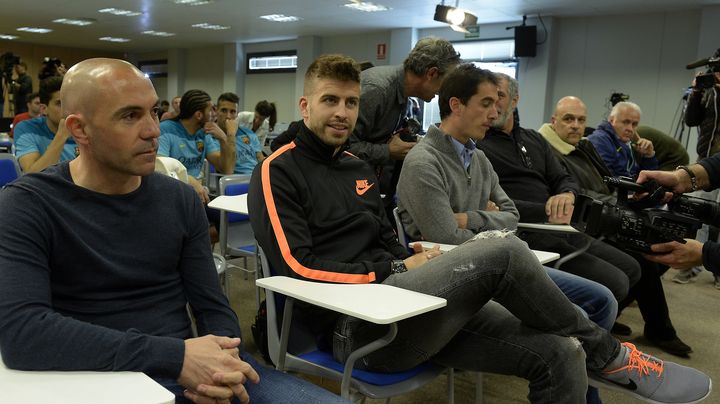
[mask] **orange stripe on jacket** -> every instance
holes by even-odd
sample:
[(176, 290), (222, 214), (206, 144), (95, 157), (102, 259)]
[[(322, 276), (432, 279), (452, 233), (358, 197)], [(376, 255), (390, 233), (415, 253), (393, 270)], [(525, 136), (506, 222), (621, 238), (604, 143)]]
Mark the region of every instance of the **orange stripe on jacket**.
[(347, 274), (308, 268), (299, 263), (292, 254), (279, 218), (273, 197), (270, 180), (270, 163), (281, 154), (296, 147), (295, 143), (292, 142), (280, 148), (262, 163), (261, 172), (261, 177), (263, 188), (263, 193), (268, 214), (281, 254), (287, 265), (296, 273), (305, 278), (328, 282), (341, 283), (356, 283), (361, 284), (374, 282), (376, 278), (374, 271), (368, 274)]

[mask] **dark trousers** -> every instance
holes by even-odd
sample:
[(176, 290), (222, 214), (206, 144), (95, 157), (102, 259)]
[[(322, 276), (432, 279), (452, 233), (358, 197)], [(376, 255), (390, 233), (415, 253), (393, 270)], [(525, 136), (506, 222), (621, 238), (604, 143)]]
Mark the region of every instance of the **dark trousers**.
[(589, 248), (583, 253), (563, 264), (559, 269), (587, 279), (592, 280), (609, 288), (618, 302), (625, 300), (628, 296), (630, 287), (637, 283), (641, 277), (641, 270), (637, 260), (624, 252), (606, 243), (594, 239), (582, 233), (530, 232), (524, 231), (520, 236), (532, 249), (555, 252), (563, 256), (574, 252), (590, 243)]
[(638, 283), (630, 288), (630, 292), (627, 298), (619, 302), (619, 312), (626, 307), (634, 300), (638, 301), (638, 306), (645, 323), (644, 332), (645, 336), (655, 339), (671, 339), (677, 336), (669, 316), (669, 311), (662, 283), (661, 276), (667, 271), (668, 267), (657, 264), (647, 260), (638, 253), (629, 253), (640, 263), (641, 269), (641, 277)]

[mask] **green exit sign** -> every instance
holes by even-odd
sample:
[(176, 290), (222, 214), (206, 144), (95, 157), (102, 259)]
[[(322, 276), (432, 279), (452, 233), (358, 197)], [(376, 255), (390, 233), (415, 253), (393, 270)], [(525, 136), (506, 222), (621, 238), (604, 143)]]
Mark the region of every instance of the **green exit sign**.
[(478, 25), (474, 25), (472, 26), (468, 26), (466, 27), (467, 33), (465, 33), (465, 38), (479, 38), (479, 27)]

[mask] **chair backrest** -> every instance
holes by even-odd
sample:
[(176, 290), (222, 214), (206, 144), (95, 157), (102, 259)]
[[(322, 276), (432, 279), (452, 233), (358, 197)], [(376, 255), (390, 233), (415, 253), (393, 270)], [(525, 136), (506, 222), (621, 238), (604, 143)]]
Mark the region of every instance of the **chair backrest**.
[[(266, 290), (266, 303), (268, 334), (268, 348), (270, 357), (275, 364), (279, 363), (280, 347), (280, 333), (282, 314), (284, 308), (285, 296)], [(298, 321), (291, 323), (291, 333), (292, 337), (289, 342), (288, 352), (304, 352), (316, 350), (315, 341), (315, 336), (311, 335), (308, 331), (298, 326)], [(273, 271), (262, 248), (258, 246), (258, 255), (261, 261), (261, 265), (262, 277), (270, 277), (276, 275)]]
[(8, 183), (16, 179), (22, 175), (22, 171), (13, 154), (7, 153), (0, 153), (0, 187), (2, 187)]
[[(219, 191), (220, 195), (238, 195), (247, 194), (249, 189), (249, 184), (251, 176), (247, 175), (227, 175), (219, 179)], [(228, 220), (230, 223), (249, 220), (249, 216), (237, 213), (228, 213)]]
[(395, 207), (392, 212), (393, 212), (393, 216), (396, 224), (396, 229), (399, 243), (405, 247), (408, 251), (413, 252), (412, 248), (409, 247), (408, 244), (411, 240), (406, 232), (400, 217), (398, 207)]

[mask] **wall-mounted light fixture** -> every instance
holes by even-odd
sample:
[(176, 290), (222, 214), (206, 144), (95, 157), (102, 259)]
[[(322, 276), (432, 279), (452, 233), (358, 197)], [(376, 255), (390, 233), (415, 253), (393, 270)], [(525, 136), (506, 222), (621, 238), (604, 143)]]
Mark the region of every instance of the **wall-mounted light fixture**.
[(458, 7), (459, 0), (456, 0), (456, 4), (455, 7), (451, 6), (446, 6), (444, 0), (436, 7), (434, 18), (435, 21), (446, 23), (450, 25), (453, 30), (460, 32), (468, 33), (466, 27), (470, 26), (477, 25), (477, 16), (476, 16), (468, 11)]

